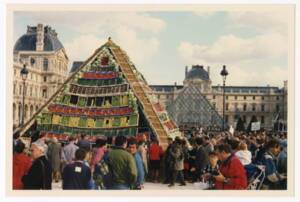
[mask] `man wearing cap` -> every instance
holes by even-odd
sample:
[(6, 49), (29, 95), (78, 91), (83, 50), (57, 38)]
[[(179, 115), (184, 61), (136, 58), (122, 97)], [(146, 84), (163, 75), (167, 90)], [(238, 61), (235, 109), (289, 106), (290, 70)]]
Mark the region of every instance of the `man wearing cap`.
[(47, 148), (45, 144), (41, 141), (37, 141), (33, 143), (32, 144), (30, 149), (31, 153), (31, 156), (34, 160), (27, 174), (23, 176), (22, 180), (24, 187), (24, 189), (31, 189), (35, 190), (44, 189), (51, 189), (52, 177), (52, 169), (50, 164), (46, 158), (45, 155), (45, 149)]

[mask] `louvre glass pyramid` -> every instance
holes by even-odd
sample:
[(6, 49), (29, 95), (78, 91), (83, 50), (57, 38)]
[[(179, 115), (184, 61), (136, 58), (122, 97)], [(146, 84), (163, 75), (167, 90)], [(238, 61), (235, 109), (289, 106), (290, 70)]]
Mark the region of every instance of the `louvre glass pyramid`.
[(167, 106), (167, 110), (170, 117), (179, 125), (190, 125), (199, 127), (210, 128), (222, 128), (223, 119), (218, 113), (211, 105), (206, 98), (202, 95), (200, 86), (193, 84), (189, 84), (182, 89), (175, 100)]

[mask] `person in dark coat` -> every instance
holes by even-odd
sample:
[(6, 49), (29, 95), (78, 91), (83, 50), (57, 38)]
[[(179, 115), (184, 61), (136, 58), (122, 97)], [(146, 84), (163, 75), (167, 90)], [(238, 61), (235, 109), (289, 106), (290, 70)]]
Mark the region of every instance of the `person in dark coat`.
[(81, 149), (79, 148), (75, 153), (75, 162), (72, 163), (65, 166), (65, 167), (62, 174), (62, 181), (63, 179), (62, 188), (65, 190), (86, 190), (90, 188), (89, 184), (91, 177), (91, 172), (90, 168), (86, 165), (83, 162), (87, 154), (86, 150), (85, 149)]
[(45, 149), (48, 147), (41, 141), (37, 141), (31, 144), (32, 159), (34, 160), (27, 174), (23, 176), (22, 180), (24, 187), (24, 189), (31, 189), (36, 190), (43, 189), (47, 190), (52, 189), (52, 169), (50, 164), (46, 158), (45, 155)]
[(196, 168), (195, 175), (193, 181), (198, 181), (200, 179), (201, 175), (202, 174), (204, 169), (209, 163), (209, 159), (207, 151), (204, 149), (203, 144), (204, 143), (202, 138), (196, 138), (196, 149), (195, 170)]
[(48, 147), (48, 149), (47, 153), (48, 159), (51, 165), (53, 174), (53, 179), (54, 177), (55, 182), (58, 182), (60, 177), (60, 173), (61, 159), (61, 145), (55, 137), (54, 137)]

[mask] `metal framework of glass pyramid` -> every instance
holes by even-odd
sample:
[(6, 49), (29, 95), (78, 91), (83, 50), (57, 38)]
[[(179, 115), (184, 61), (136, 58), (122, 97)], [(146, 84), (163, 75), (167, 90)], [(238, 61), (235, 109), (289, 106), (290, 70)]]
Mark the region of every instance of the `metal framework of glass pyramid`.
[(207, 129), (212, 128), (218, 129), (222, 128), (223, 120), (221, 116), (218, 113), (211, 105), (206, 98), (202, 95), (200, 86), (193, 84), (189, 84), (182, 89), (175, 100), (167, 106), (167, 110), (170, 117), (180, 126), (184, 125), (189, 126), (193, 126), (207, 128)]

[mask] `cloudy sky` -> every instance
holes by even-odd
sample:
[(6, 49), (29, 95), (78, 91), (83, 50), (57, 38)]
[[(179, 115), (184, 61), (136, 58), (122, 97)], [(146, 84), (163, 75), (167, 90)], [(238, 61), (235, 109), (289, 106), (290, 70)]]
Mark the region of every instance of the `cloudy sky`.
[(288, 18), (285, 12), (277, 12), (275, 16), (274, 12), (244, 11), (225, 11), (197, 12), (177, 11), (121, 12), (62, 12), (15, 12), (14, 19), (14, 42), (25, 33), (27, 25), (48, 24), (56, 30), (59, 38), (65, 48), (70, 60), (70, 66), (73, 61), (85, 60), (100, 46), (107, 41), (109, 36), (126, 51), (139, 70), (150, 84), (181, 84), (184, 78), (185, 66), (189, 67), (194, 64), (210, 66), (212, 85), (221, 84), (222, 80), (219, 74), (224, 63), (228, 67), (229, 75), (227, 81), (227, 85), (267, 86), (265, 85), (283, 86), (283, 80), (287, 80), (288, 30), (287, 32)]

